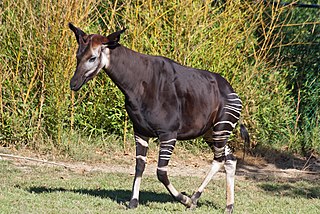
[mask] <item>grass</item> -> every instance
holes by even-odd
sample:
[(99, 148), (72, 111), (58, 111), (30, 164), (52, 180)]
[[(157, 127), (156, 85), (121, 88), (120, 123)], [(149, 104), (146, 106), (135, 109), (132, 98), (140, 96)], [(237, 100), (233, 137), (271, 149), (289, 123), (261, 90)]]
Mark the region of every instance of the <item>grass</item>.
[[(141, 189), (140, 206), (134, 210), (127, 210), (126, 206), (130, 197), (133, 176), (128, 174), (93, 172), (83, 173), (70, 171), (57, 167), (31, 166), (17, 166), (8, 161), (0, 161), (1, 182), (0, 187), (0, 213), (182, 213), (186, 212), (184, 206), (174, 201), (159, 181), (157, 181), (156, 176), (144, 176)], [(254, 180), (241, 178), (236, 181), (236, 202), (235, 213), (320, 213), (320, 186), (318, 182), (314, 181), (279, 182), (275, 180), (258, 182)], [(225, 198), (224, 193), (224, 179), (219, 179), (211, 182), (200, 200), (199, 205), (195, 211), (188, 213), (222, 213), (224, 209)], [(171, 177), (173, 184), (180, 190), (191, 194), (201, 182), (201, 178), (191, 177)]]

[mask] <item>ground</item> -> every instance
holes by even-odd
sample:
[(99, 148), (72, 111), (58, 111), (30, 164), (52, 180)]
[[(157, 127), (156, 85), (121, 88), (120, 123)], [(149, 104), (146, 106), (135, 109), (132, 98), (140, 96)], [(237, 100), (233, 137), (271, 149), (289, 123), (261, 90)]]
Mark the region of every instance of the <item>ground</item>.
[[(176, 203), (156, 177), (157, 149), (150, 149), (148, 157), (148, 161), (141, 188), (140, 206), (134, 210), (127, 209), (130, 198), (133, 178), (135, 157), (132, 151), (124, 153), (121, 151), (109, 153), (96, 150), (93, 155), (86, 159), (74, 159), (70, 156), (64, 157), (60, 155), (41, 155), (37, 152), (26, 150), (15, 150), (0, 147), (0, 213), (118, 213), (149, 213), (185, 213), (186, 209), (181, 203)], [(319, 159), (314, 156), (306, 158), (291, 156), (281, 152), (264, 152), (247, 155), (243, 161), (241, 154), (237, 154), (239, 160), (236, 175), (236, 204), (235, 213), (312, 213), (316, 214), (320, 213), (320, 187), (319, 183), (320, 173)], [(170, 162), (169, 176), (175, 187), (189, 195), (197, 189), (208, 171), (212, 157), (210, 152), (193, 153), (177, 148)], [(222, 213), (225, 207), (225, 177), (222, 169), (209, 184), (198, 203), (198, 207), (191, 213)]]
[[(275, 179), (285, 181), (290, 181), (307, 180), (314, 181), (320, 178), (320, 158), (313, 156), (306, 158), (293, 156), (281, 153), (281, 154), (270, 154), (263, 157), (259, 155), (254, 156), (250, 155), (245, 157), (245, 159), (239, 158), (236, 173), (237, 179), (244, 179), (251, 178), (259, 180), (264, 180)], [(22, 151), (22, 157), (32, 157), (39, 161), (28, 160), (24, 158), (5, 157), (0, 154), (0, 158), (13, 161), (14, 165), (21, 169), (26, 170), (32, 166), (39, 166), (43, 165), (52, 166), (60, 166), (75, 172), (86, 173), (95, 172), (118, 173), (124, 173), (134, 175), (135, 169), (135, 157), (133, 153), (129, 154), (118, 155), (114, 158), (117, 160), (98, 162), (80, 162), (69, 160), (46, 162), (47, 156), (42, 156), (31, 151)], [(210, 167), (211, 154), (193, 155), (184, 151), (186, 154), (180, 154), (179, 157), (172, 156), (172, 159), (169, 164), (170, 169), (169, 174), (171, 176), (190, 176), (204, 178)], [(156, 175), (157, 161), (157, 152), (149, 152), (146, 169), (144, 173), (146, 175)], [(224, 176), (223, 169), (214, 177), (216, 178), (220, 178)], [(238, 153), (238, 157), (242, 157), (242, 155)], [(5, 151), (3, 147), (0, 151)], [(104, 154), (96, 154), (99, 155), (106, 155)], [(6, 153), (10, 151), (6, 150)]]

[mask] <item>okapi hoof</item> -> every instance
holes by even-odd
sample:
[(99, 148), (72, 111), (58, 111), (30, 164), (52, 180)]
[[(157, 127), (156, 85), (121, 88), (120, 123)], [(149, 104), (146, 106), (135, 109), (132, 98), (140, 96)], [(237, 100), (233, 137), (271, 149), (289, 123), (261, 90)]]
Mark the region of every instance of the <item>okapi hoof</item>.
[(227, 205), (225, 211), (226, 214), (232, 214), (233, 212), (233, 204), (229, 204), (231, 205)]
[(192, 206), (192, 202), (191, 198), (181, 193), (176, 197), (177, 200), (188, 208), (190, 208)]
[(139, 203), (137, 199), (131, 199), (129, 203), (128, 209), (129, 207), (129, 209), (133, 209), (137, 208)]
[(189, 208), (187, 209), (192, 211), (196, 209), (197, 205), (197, 204), (192, 203), (190, 207), (187, 207)]
[(201, 195), (201, 192), (195, 192), (191, 197), (192, 204), (190, 208), (188, 209), (193, 210), (197, 207), (197, 202)]

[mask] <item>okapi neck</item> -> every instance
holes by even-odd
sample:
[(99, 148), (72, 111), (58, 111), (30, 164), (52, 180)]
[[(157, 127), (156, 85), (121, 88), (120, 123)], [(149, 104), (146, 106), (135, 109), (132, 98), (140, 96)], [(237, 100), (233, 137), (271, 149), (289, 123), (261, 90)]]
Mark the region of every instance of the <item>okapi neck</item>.
[(145, 80), (148, 75), (148, 71), (146, 61), (143, 59), (147, 56), (129, 49), (119, 44), (119, 46), (113, 49), (109, 49), (110, 53), (110, 63), (108, 68), (105, 68), (107, 74), (123, 93), (127, 96), (131, 94), (135, 94), (139, 93), (139, 89), (141, 85), (141, 83)]

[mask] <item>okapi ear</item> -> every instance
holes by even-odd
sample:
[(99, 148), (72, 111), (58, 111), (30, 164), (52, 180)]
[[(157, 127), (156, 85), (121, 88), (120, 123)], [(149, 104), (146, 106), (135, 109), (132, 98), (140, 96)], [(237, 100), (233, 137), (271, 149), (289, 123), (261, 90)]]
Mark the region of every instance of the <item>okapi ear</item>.
[(81, 40), (80, 42), (80, 38), (82, 40), (83, 37), (87, 35), (86, 33), (81, 30), (81, 29), (76, 27), (71, 23), (69, 23), (69, 27), (74, 33), (76, 37), (76, 39), (79, 45), (81, 41), (82, 42)]
[(120, 39), (120, 35), (127, 29), (125, 28), (121, 30), (120, 30), (109, 35), (107, 37), (108, 40), (107, 45), (110, 45), (118, 43)]

